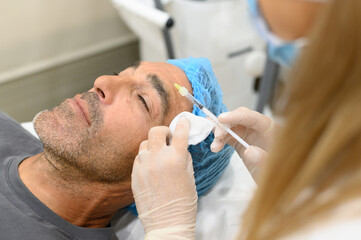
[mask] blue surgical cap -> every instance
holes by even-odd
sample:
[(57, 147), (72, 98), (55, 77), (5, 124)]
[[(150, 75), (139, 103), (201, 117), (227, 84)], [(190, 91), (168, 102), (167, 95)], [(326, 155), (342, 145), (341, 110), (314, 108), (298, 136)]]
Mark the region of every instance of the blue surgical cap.
[[(223, 103), (223, 95), (220, 86), (214, 73), (211, 64), (209, 60), (205, 58), (188, 58), (184, 59), (179, 59), (169, 60), (166, 62), (181, 68), (185, 73), (192, 86), (194, 97), (213, 113), (217, 116), (221, 113), (227, 111), (226, 107)], [(213, 132), (203, 141), (196, 145), (191, 145), (188, 149), (192, 156), (196, 187), (198, 195), (202, 195), (212, 187), (217, 182), (228, 165), (234, 150), (231, 146), (227, 145), (219, 153), (214, 153), (210, 150), (210, 146), (214, 138)], [(205, 115), (198, 107), (193, 106), (192, 114), (205, 117)]]
[[(185, 73), (192, 86), (194, 97), (213, 113), (217, 116), (221, 113), (227, 111), (227, 109), (223, 102), (222, 92), (209, 60), (205, 58), (191, 58), (169, 60), (166, 62), (181, 68)], [(210, 150), (210, 146), (214, 138), (213, 132), (203, 141), (196, 145), (191, 145), (188, 149), (192, 156), (196, 188), (199, 196), (207, 192), (219, 180), (229, 163), (234, 150), (232, 147), (227, 144), (225, 146), (220, 152), (214, 153)], [(193, 106), (192, 114), (205, 117), (205, 115), (198, 107)], [(135, 213), (136, 213), (135, 205), (133, 203), (128, 209)]]

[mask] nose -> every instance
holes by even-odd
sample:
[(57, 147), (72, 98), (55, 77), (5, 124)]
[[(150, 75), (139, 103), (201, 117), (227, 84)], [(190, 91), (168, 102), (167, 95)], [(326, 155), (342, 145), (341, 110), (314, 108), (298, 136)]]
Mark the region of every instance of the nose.
[(98, 95), (101, 102), (105, 104), (110, 104), (114, 101), (116, 96), (118, 95), (120, 91), (125, 89), (124, 86), (130, 83), (129, 79), (125, 78), (119, 79), (122, 77), (116, 76), (105, 75), (99, 77), (95, 80), (93, 89), (90, 90), (93, 91)]

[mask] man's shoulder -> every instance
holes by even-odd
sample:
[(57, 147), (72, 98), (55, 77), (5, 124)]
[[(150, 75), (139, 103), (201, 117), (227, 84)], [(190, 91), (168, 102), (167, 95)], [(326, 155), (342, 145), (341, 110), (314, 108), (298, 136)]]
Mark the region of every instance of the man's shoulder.
[(0, 162), (5, 158), (12, 156), (34, 155), (42, 151), (42, 146), (41, 142), (27, 131), (17, 122), (6, 114), (1, 112), (0, 113)]
[(19, 208), (15, 206), (18, 199), (14, 198), (8, 198), (1, 194), (0, 195), (0, 209), (1, 213), (0, 220), (0, 239), (38, 239), (36, 240), (45, 239), (70, 239), (64, 236), (56, 236), (60, 234), (45, 225), (48, 224), (42, 223), (36, 218), (30, 215), (34, 214), (27, 215), (23, 213), (23, 209), (19, 209)]
[(47, 240), (51, 239), (62, 240), (79, 239), (77, 240), (96, 239), (105, 239), (103, 240), (113, 239), (114, 234), (111, 228), (105, 232), (103, 229), (83, 228), (71, 224), (55, 214), (26, 189), (25, 185), (22, 184), (19, 176), (16, 176), (17, 167), (17, 163), (12, 161), (13, 157), (9, 157), (7, 167), (0, 168), (0, 239), (16, 239), (39, 240)]

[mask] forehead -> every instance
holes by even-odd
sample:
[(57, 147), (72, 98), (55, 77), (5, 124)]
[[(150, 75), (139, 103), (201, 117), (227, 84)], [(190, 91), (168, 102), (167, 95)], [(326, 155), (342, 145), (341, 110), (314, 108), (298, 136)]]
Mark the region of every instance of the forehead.
[(156, 75), (163, 85), (164, 90), (168, 93), (169, 99), (169, 108), (162, 124), (169, 125), (172, 119), (178, 114), (183, 111), (192, 111), (192, 104), (184, 97), (182, 97), (174, 86), (174, 83), (176, 83), (187, 88), (190, 93), (192, 93), (192, 88), (190, 83), (186, 75), (183, 70), (176, 66), (168, 63), (162, 62), (148, 62), (144, 61), (134, 65), (130, 68), (136, 78), (143, 79), (150, 75)]
[(183, 70), (176, 66), (168, 63), (162, 62), (141, 62), (137, 68), (137, 71), (147, 73), (152, 73), (157, 74), (164, 84), (169, 85), (167, 84), (172, 84), (177, 83), (181, 85), (185, 85), (185, 87), (189, 88), (188, 90), (192, 90), (190, 82), (189, 82), (187, 77)]

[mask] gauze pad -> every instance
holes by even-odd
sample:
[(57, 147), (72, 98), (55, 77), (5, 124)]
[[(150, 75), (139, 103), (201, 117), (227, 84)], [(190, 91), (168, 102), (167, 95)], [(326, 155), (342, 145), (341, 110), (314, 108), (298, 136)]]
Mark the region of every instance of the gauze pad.
[(179, 114), (172, 120), (172, 121), (169, 127), (173, 135), (178, 121), (181, 117), (183, 117), (189, 120), (190, 124), (190, 129), (188, 141), (188, 145), (195, 145), (201, 142), (208, 137), (208, 136), (213, 129), (216, 125), (217, 124), (208, 119), (203, 117), (197, 116), (189, 112), (183, 112)]

